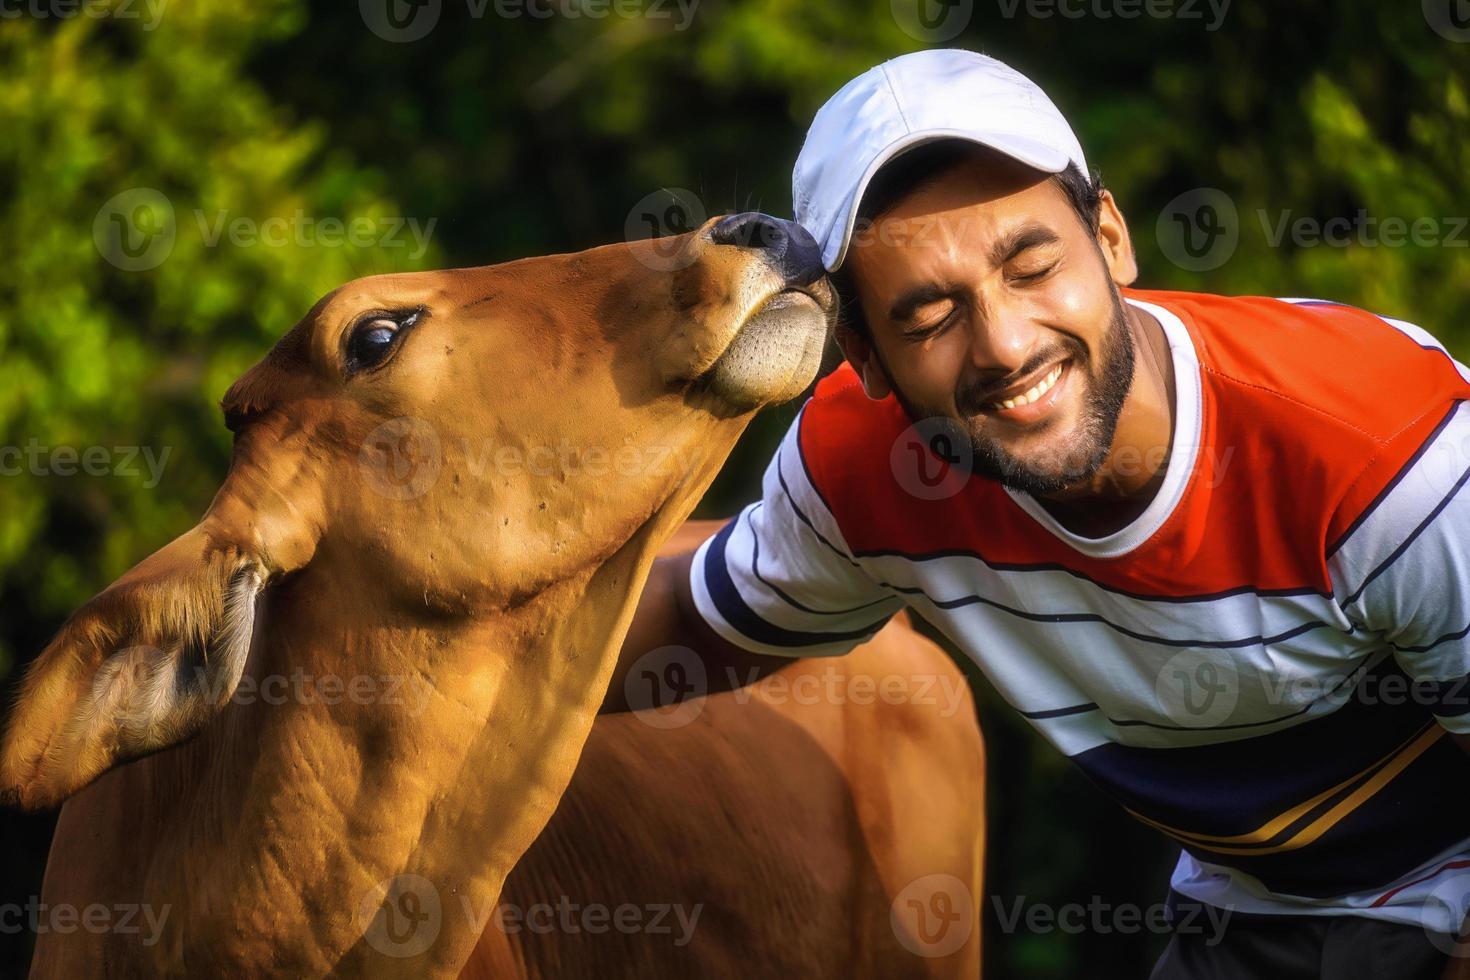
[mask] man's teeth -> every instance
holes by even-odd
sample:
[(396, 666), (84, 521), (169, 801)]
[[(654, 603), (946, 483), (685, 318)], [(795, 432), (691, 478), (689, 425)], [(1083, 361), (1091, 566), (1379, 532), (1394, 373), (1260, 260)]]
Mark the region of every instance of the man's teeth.
[(999, 402), (992, 403), (992, 408), (999, 409), (1008, 409), (1032, 403), (1044, 395), (1062, 375), (1063, 365), (1059, 364), (1050, 371), (1041, 382), (1031, 388), (1023, 394), (1016, 397)]

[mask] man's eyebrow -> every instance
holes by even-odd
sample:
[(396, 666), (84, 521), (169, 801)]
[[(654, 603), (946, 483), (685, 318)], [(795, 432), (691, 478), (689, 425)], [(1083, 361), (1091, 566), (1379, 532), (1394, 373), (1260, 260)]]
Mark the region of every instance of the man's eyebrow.
[(1031, 223), (1020, 226), (1003, 235), (992, 244), (989, 250), (989, 260), (992, 267), (999, 267), (1028, 249), (1060, 242), (1060, 237), (1050, 228), (1042, 224)]

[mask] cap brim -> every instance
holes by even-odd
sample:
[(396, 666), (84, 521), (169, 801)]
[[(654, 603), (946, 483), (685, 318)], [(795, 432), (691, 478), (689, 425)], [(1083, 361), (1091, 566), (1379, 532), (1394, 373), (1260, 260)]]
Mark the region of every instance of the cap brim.
[(872, 160), (846, 201), (840, 223), (835, 221), (823, 245), (823, 259), (825, 267), (829, 272), (836, 270), (844, 260), (856, 221), (859, 206), (868, 184), (879, 169), (899, 154), (922, 144), (948, 139), (962, 140), (990, 148), (1037, 170), (1047, 173), (1058, 173), (1066, 169), (1070, 161), (1065, 152), (1025, 136), (998, 133), (981, 135), (968, 131), (932, 129), (917, 133), (909, 133), (889, 144)]

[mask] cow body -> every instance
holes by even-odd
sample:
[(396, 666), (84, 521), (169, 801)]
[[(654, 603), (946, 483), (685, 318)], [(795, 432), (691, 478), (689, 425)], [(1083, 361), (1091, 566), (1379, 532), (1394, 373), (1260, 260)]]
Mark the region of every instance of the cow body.
[[(978, 919), (983, 847), (983, 747), (965, 680), (944, 654), (899, 618), (848, 657), (801, 660), (749, 688), (712, 695), (689, 724), (664, 730), (631, 713), (599, 717), (568, 790), (550, 823), (513, 872), (463, 977), (487, 978), (734, 977), (977, 977), (980, 947)], [(969, 911), (922, 934), (903, 908), (895, 920), (892, 905), (916, 881), (925, 902), (927, 881), (964, 885), (951, 904)], [(623, 907), (622, 929), (612, 918)]]

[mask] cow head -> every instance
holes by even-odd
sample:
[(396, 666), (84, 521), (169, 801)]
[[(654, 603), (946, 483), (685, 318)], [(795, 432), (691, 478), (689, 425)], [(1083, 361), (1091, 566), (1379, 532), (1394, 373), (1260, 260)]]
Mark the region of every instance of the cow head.
[[(692, 508), (755, 409), (799, 394), (815, 374), (833, 305), (815, 245), (799, 228), (761, 215), (721, 218), (686, 236), (472, 269), (372, 277), (347, 284), (326, 297), (226, 394), (222, 408), (236, 439), (229, 473), (200, 523), (126, 574), (73, 614), (27, 675), (0, 754), (0, 794), (29, 808), (56, 804), (120, 763), (207, 733), (203, 765), (235, 766), (245, 827), (252, 808), (296, 806), (295, 816), (260, 817), (260, 826), (296, 825), (306, 847), (321, 848), (310, 821), (356, 795), (364, 809), (391, 805), (405, 828), (403, 846), (386, 848), (377, 870), (435, 870), (426, 823), (455, 809), (448, 783), (480, 796), (463, 807), (516, 812), (493, 828), (471, 820), (492, 865), (498, 848), (513, 863), (565, 786), (654, 550)], [(417, 713), (343, 697), (335, 704), (243, 703), (234, 695), (242, 678), (292, 672), (321, 677), (407, 677), (424, 693)], [(327, 836), (352, 833), (335, 812)]]

